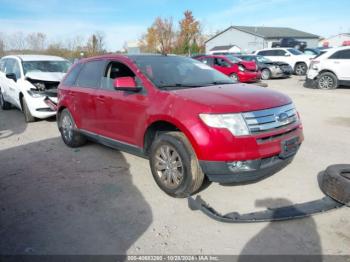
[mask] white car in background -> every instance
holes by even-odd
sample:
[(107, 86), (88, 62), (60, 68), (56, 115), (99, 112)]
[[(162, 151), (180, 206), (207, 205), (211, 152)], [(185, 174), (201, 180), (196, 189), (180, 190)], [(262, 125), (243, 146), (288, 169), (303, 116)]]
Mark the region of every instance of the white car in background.
[(72, 63), (60, 57), (39, 55), (12, 55), (3, 57), (0, 61), (0, 105), (3, 110), (11, 109), (11, 104), (23, 111), (26, 122), (34, 122), (35, 118), (44, 119), (55, 115), (56, 112), (52, 102), (57, 103), (57, 87)]
[(293, 69), (295, 74), (298, 75), (304, 75), (306, 74), (311, 61), (315, 56), (316, 55), (307, 55), (296, 49), (292, 48), (272, 48), (268, 49), (264, 49), (260, 50), (254, 52), (254, 54), (259, 55), (266, 57), (271, 60), (277, 62), (284, 62), (289, 64)]
[(309, 69), (307, 73), (307, 76), (305, 84), (306, 87), (316, 87), (320, 89), (334, 89), (341, 85), (345, 85), (350, 86), (350, 45), (345, 47), (341, 47), (329, 49), (324, 53), (318, 56), (312, 61)]

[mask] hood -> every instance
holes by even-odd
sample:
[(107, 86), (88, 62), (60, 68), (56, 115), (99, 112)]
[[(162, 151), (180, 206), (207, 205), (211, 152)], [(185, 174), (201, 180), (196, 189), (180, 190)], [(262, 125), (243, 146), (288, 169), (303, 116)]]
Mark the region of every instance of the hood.
[(28, 79), (43, 81), (54, 82), (60, 82), (63, 78), (65, 75), (65, 73), (53, 72), (29, 72), (24, 76)]
[(292, 102), (290, 98), (284, 94), (261, 87), (244, 84), (233, 84), (229, 85), (207, 86), (206, 87), (183, 89), (174, 91), (170, 91), (175, 95), (189, 102), (194, 102), (203, 106), (208, 113), (232, 113), (254, 111), (276, 107), (288, 104)]
[(243, 60), (238, 63), (239, 64), (243, 65), (246, 69), (252, 71), (256, 71), (257, 67), (256, 63), (253, 61), (245, 61)]

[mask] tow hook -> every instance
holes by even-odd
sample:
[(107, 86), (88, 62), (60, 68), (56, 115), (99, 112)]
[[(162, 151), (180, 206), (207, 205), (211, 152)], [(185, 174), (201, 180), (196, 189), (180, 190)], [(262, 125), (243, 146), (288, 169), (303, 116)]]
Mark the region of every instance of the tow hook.
[(190, 209), (194, 211), (199, 210), (209, 217), (220, 222), (233, 223), (243, 223), (266, 222), (289, 220), (302, 218), (311, 216), (319, 213), (323, 213), (328, 211), (346, 206), (350, 206), (350, 164), (345, 164), (341, 165), (333, 165), (328, 167), (319, 177), (319, 184), (321, 189), (326, 196), (321, 199), (293, 205), (289, 206), (274, 208), (268, 208), (267, 210), (243, 214), (236, 212), (232, 212), (222, 215), (212, 207), (199, 196), (195, 198), (191, 197), (188, 198), (188, 204)]

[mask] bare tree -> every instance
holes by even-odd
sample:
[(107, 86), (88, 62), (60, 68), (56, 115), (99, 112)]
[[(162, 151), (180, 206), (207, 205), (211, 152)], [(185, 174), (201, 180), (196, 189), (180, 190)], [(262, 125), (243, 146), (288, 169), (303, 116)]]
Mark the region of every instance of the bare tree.
[(6, 49), (5, 44), (4, 35), (1, 33), (0, 34), (0, 57), (4, 56), (5, 54), (5, 47)]
[(8, 38), (7, 48), (11, 50), (22, 50), (26, 49), (26, 37), (24, 33), (20, 31), (19, 31), (10, 35)]
[(155, 21), (153, 26), (155, 30), (157, 38), (159, 44), (159, 48), (161, 53), (167, 53), (171, 52), (173, 44), (174, 35), (173, 23), (172, 18), (168, 19), (167, 18), (163, 19), (159, 17), (155, 20)]
[(42, 51), (45, 49), (46, 39), (46, 35), (42, 33), (38, 32), (36, 33), (32, 33), (28, 35), (26, 39), (27, 39), (28, 48), (31, 50), (36, 51)]

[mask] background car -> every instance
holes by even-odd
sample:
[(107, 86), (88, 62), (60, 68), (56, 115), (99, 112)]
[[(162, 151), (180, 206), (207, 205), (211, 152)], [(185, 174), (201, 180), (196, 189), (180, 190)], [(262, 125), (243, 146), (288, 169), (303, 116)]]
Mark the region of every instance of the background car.
[(252, 82), (256, 82), (260, 80), (261, 74), (256, 63), (251, 61), (245, 61), (232, 55), (205, 55), (194, 58), (212, 67), (230, 77), (236, 81), (247, 83)]
[(288, 63), (293, 69), (295, 74), (298, 75), (305, 75), (307, 71), (309, 64), (310, 66), (311, 59), (315, 57), (315, 55), (307, 55), (296, 49), (292, 48), (271, 48), (269, 49), (265, 49), (259, 50), (254, 52), (254, 54), (263, 56), (268, 58), (273, 61), (279, 61)]
[(272, 43), (272, 47), (289, 47), (294, 48), (300, 50), (302, 50), (307, 47), (307, 43), (305, 41), (301, 41), (291, 37), (285, 37), (287, 38), (282, 38), (280, 41)]
[(17, 55), (13, 56), (5, 56), (0, 61), (0, 105), (3, 110), (10, 109), (12, 104), (24, 112), (26, 122), (33, 122), (36, 118), (43, 119), (56, 115), (56, 111), (52, 108), (51, 101), (57, 102), (57, 88), (61, 80), (64, 76), (70, 66), (70, 62), (60, 57), (53, 56), (33, 55)]
[(306, 87), (316, 87), (320, 89), (334, 89), (341, 85), (345, 85), (350, 86), (350, 47), (339, 47), (330, 49), (323, 54), (317, 57), (312, 61), (309, 69), (307, 74), (307, 78), (305, 84)]
[(257, 64), (259, 69), (261, 72), (261, 79), (266, 80), (272, 78), (277, 78), (286, 77), (290, 76), (293, 72), (293, 70), (291, 66), (287, 63), (283, 62), (275, 62), (265, 57), (256, 55), (252, 55), (246, 54), (248, 55), (237, 55), (237, 57), (243, 60), (248, 61), (253, 61)]

